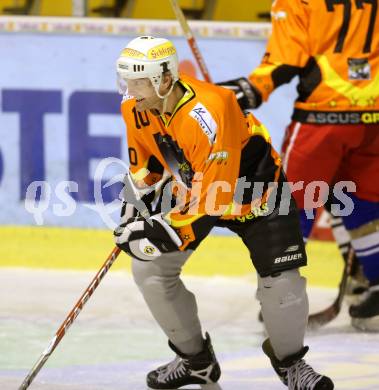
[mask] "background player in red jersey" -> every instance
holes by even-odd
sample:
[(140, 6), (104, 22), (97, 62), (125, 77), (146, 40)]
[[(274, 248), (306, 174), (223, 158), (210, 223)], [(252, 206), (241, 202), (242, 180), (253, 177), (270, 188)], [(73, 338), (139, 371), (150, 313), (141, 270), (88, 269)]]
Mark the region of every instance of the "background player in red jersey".
[[(250, 74), (248, 79), (242, 78), (219, 84), (233, 89), (237, 94), (240, 105), (243, 109), (255, 108), (268, 99), (271, 92), (296, 76), (299, 78), (297, 99), (294, 104), (292, 120), (286, 131), (282, 149), (284, 170), (290, 182), (304, 182), (303, 188), (292, 193), (300, 210), (304, 237), (308, 237), (312, 227), (313, 206), (305, 198), (305, 187), (316, 180), (326, 182), (331, 187), (339, 181), (354, 182), (357, 190), (349, 194), (354, 203), (353, 210), (342, 210), (343, 223), (350, 234), (352, 245), (370, 284), (368, 292), (359, 304), (349, 307), (353, 325), (362, 330), (379, 330), (379, 183), (377, 179), (379, 172), (379, 39), (378, 0), (350, 0), (345, 1), (323, 0), (276, 0), (272, 6), (272, 32), (261, 65)], [(332, 212), (339, 214), (335, 207)], [(324, 191), (321, 196), (328, 197)]]

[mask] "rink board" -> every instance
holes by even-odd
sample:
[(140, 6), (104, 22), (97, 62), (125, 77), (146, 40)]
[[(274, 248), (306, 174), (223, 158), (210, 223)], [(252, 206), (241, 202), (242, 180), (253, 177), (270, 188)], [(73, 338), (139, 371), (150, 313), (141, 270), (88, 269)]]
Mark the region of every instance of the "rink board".
[[(81, 229), (10, 226), (0, 226), (1, 243), (0, 248), (0, 267), (26, 267), (52, 269), (63, 269), (98, 270), (112, 249), (114, 244), (111, 230)], [(247, 250), (239, 239), (234, 235), (212, 235), (206, 238), (184, 267), (184, 273), (189, 275), (204, 276), (220, 275), (229, 276), (242, 276), (255, 273)], [(342, 261), (334, 243), (311, 241), (307, 247), (309, 266), (300, 270), (308, 279), (309, 284), (313, 285), (331, 287), (337, 286), (342, 270)], [(116, 270), (130, 270), (130, 259), (126, 254), (122, 253), (112, 268)], [(227, 233), (226, 228), (218, 231)]]

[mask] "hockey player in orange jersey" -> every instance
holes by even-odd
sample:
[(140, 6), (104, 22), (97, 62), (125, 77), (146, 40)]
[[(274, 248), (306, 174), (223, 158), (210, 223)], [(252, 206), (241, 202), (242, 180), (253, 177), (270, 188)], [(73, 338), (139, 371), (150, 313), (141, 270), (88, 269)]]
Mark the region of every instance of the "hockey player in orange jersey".
[(305, 200), (305, 187), (313, 181), (323, 181), (331, 187), (340, 180), (355, 183), (356, 191), (349, 194), (354, 203), (354, 210), (343, 217), (344, 224), (350, 234), (352, 245), (371, 286), (361, 303), (349, 307), (353, 325), (362, 330), (379, 331), (379, 184), (375, 178), (379, 176), (379, 20), (377, 0), (348, 0), (344, 1), (328, 0), (275, 0), (272, 6), (272, 32), (261, 64), (250, 74), (248, 79), (242, 78), (219, 84), (233, 89), (238, 95), (240, 105), (244, 109), (255, 108), (268, 99), (272, 91), (298, 76), (298, 97), (295, 101), (291, 124), (287, 128), (283, 145), (283, 167), (290, 182), (304, 182), (303, 188), (293, 194), (301, 211), (303, 235), (308, 237), (314, 220), (306, 217), (313, 205)]
[(148, 211), (144, 218), (138, 217), (139, 204), (131, 202), (124, 204), (120, 226), (115, 231), (116, 244), (131, 256), (133, 276), (152, 314), (169, 339), (169, 346), (177, 356), (175, 360), (150, 372), (146, 378), (149, 389), (174, 389), (190, 384), (200, 384), (202, 388), (219, 389), (218, 382), (221, 371), (213, 351), (209, 334), (203, 335), (194, 295), (187, 290), (180, 278), (181, 268), (193, 252), (214, 226), (222, 226), (238, 234), (250, 252), (251, 259), (258, 273), (258, 294), (269, 338), (262, 345), (281, 380), (292, 390), (320, 389), (334, 389), (331, 379), (316, 372), (302, 359), (309, 348), (303, 345), (308, 313), (308, 304), (304, 280), (297, 269), (307, 263), (296, 207), (281, 169), (281, 160), (272, 148), (267, 130), (250, 114), (244, 115), (231, 91), (178, 74), (178, 62), (175, 46), (164, 38), (140, 37), (131, 41), (122, 52), (117, 62), (120, 89), (124, 96), (121, 109), (126, 124), (130, 164), (130, 172), (126, 179), (127, 190), (132, 192), (136, 199), (143, 200)]

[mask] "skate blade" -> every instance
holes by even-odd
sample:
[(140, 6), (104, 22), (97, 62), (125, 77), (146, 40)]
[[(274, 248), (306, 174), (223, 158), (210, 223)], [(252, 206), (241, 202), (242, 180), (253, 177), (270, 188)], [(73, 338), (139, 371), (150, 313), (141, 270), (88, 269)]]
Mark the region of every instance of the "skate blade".
[[(201, 386), (196, 388), (192, 387), (182, 387), (179, 389), (180, 388), (166, 389), (169, 390), (222, 390), (222, 389), (218, 383), (214, 383), (212, 384), (198, 385)], [(147, 390), (156, 390), (149, 387), (148, 386)]]
[(374, 316), (376, 317), (368, 318), (352, 318), (352, 326), (361, 331), (366, 332), (379, 332), (379, 316)]

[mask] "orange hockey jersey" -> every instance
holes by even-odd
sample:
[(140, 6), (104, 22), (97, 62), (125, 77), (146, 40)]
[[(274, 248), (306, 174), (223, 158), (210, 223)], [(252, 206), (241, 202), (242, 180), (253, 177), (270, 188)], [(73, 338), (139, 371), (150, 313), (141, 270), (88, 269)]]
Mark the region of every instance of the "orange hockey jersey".
[(261, 93), (263, 100), (266, 100), (272, 91), (281, 84), (289, 82), (295, 75), (299, 75), (298, 94), (293, 119), (303, 122), (316, 123), (379, 123), (379, 27), (378, 0), (275, 0), (272, 6), (272, 32), (261, 65), (252, 72), (249, 77), (250, 81)]
[[(124, 100), (121, 106), (122, 114), (127, 127), (127, 135), (131, 175), (138, 186), (154, 184), (161, 179), (164, 171), (169, 172), (177, 182), (184, 184), (186, 191), (185, 198), (187, 202), (184, 208), (174, 209), (166, 215), (166, 219), (178, 232), (185, 243), (182, 249), (199, 241), (211, 228), (219, 218), (228, 219), (238, 218), (251, 212), (254, 182), (275, 182), (279, 178), (281, 163), (279, 156), (271, 147), (269, 134), (263, 125), (250, 114), (246, 116), (241, 112), (233, 92), (217, 86), (185, 76), (178, 81), (185, 92), (184, 95), (170, 115), (155, 115), (151, 112), (136, 112), (134, 99)], [(242, 198), (236, 199), (235, 191), (238, 178), (245, 178), (246, 182), (251, 183), (251, 187), (246, 186)], [(264, 191), (255, 201), (259, 207), (267, 194)]]

